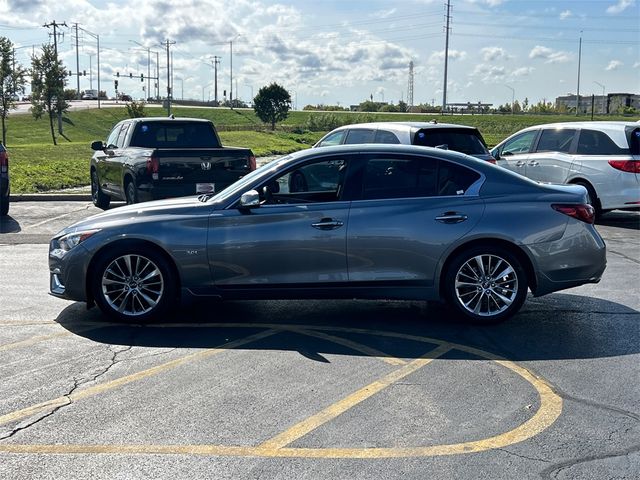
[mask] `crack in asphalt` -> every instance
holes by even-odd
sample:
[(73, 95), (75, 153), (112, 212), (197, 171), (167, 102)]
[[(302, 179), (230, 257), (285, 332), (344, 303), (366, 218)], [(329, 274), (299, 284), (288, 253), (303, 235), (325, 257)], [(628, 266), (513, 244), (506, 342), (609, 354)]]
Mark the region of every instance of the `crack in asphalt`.
[(556, 479), (561, 472), (580, 464), (594, 461), (626, 456), (632, 453), (640, 452), (640, 444), (636, 444), (636, 445), (623, 449), (597, 455), (590, 455), (583, 457), (577, 458), (554, 464), (543, 470), (540, 474), (541, 478), (546, 479)]
[(619, 252), (609, 249), (608, 252), (615, 254), (625, 259), (637, 264), (640, 264), (640, 260), (634, 259), (623, 253)]
[(74, 384), (68, 392), (62, 395), (67, 401), (63, 404), (55, 406), (52, 410), (41, 416), (28, 422), (24, 425), (20, 425), (5, 433), (0, 435), (0, 441), (8, 439), (14, 436), (18, 433), (31, 427), (41, 422), (45, 419), (55, 414), (61, 409), (74, 403), (71, 397), (73, 394), (80, 386), (97, 381), (101, 377), (108, 373), (116, 364), (121, 362), (123, 360), (118, 360), (118, 355), (131, 350), (132, 346), (128, 346), (121, 350), (117, 350), (111, 349), (112, 345), (107, 345), (107, 348), (112, 354), (108, 365), (91, 378), (83, 380), (81, 379), (73, 378)]
[(550, 463), (550, 460), (544, 460), (546, 459), (532, 457), (516, 453), (506, 449), (507, 448), (496, 448), (496, 450), (501, 451), (510, 455), (511, 455), (527, 460), (531, 460), (546, 463)]

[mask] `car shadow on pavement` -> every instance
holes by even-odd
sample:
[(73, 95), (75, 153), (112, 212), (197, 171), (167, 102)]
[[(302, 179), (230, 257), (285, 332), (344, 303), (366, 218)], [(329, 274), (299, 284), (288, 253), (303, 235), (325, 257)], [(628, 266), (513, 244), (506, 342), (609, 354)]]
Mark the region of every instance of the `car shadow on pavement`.
[(2, 216), (0, 218), (0, 234), (5, 233), (17, 233), (21, 231), (20, 223), (10, 215)]
[(424, 342), (410, 337), (418, 337), (453, 343), (483, 350), (514, 361), (598, 358), (637, 354), (640, 350), (640, 312), (610, 301), (571, 294), (553, 294), (538, 298), (530, 297), (519, 314), (504, 323), (484, 326), (474, 326), (452, 317), (451, 311), (440, 304), (423, 302), (339, 300), (208, 302), (180, 310), (164, 319), (162, 323), (139, 325), (109, 323), (96, 307), (88, 311), (82, 303), (72, 304), (59, 314), (57, 322), (71, 332), (98, 343), (146, 347), (191, 348), (234, 348), (223, 346), (231, 341), (274, 328), (278, 333), (262, 340), (242, 345), (241, 349), (298, 351), (307, 358), (326, 361), (326, 354), (367, 355), (342, 344), (308, 335), (309, 331), (318, 331), (362, 344), (384, 355), (406, 358), (417, 357), (429, 349)]
[(605, 226), (622, 228), (636, 230), (640, 230), (640, 215), (636, 212), (630, 212), (614, 211), (604, 215), (597, 221), (596, 226)]

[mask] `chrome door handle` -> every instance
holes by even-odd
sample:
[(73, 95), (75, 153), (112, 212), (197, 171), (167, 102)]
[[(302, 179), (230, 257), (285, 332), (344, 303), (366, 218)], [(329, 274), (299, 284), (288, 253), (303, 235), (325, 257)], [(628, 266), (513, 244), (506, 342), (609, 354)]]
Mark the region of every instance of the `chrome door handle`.
[(526, 163), (522, 161), (519, 161), (514, 164), (518, 167), (521, 167), (526, 165)]
[(539, 162), (534, 160), (530, 162), (527, 164), (530, 166), (538, 166), (539, 164)]
[(344, 225), (343, 221), (336, 220), (329, 218), (324, 218), (317, 222), (310, 225), (316, 229), (323, 230), (330, 230), (338, 228)]
[(468, 219), (467, 215), (454, 212), (445, 212), (444, 214), (439, 216), (435, 217), (435, 220), (444, 223), (459, 223), (464, 221)]

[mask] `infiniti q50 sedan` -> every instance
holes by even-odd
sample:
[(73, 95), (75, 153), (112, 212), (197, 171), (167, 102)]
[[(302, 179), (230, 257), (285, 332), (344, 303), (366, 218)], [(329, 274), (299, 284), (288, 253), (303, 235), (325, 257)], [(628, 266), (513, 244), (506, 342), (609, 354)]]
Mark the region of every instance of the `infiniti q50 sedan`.
[(541, 185), (507, 170), (463, 154), (424, 147), (379, 144), (342, 146), (312, 149), (287, 156), (259, 168), (216, 195), (179, 198), (117, 208), (83, 220), (59, 232), (49, 243), (50, 291), (55, 296), (94, 304), (114, 320), (139, 323), (162, 319), (174, 307), (191, 296), (230, 299), (360, 298), (369, 299), (446, 300), (453, 311), (473, 322), (498, 322), (515, 314), (523, 304), (528, 290), (537, 296), (587, 283), (598, 283), (605, 268), (605, 244), (593, 225), (594, 213), (583, 186)]

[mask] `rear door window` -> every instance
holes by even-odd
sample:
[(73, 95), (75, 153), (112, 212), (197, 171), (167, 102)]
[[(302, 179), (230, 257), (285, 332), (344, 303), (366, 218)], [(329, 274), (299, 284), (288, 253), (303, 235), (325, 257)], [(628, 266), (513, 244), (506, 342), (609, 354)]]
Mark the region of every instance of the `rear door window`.
[(392, 144), (399, 144), (400, 142), (397, 136), (392, 132), (385, 130), (378, 130), (375, 135), (375, 143)]
[(478, 173), (456, 164), (432, 158), (402, 156), (383, 155), (368, 159), (364, 170), (362, 196), (363, 200), (380, 199), (405, 198), (457, 195), (463, 195), (470, 186), (481, 177)]
[(535, 152), (557, 152), (570, 153), (573, 141), (576, 131), (575, 129), (543, 129)]
[(375, 137), (375, 130), (371, 129), (350, 129), (346, 137), (345, 144), (355, 144), (374, 143)]
[(415, 133), (413, 144), (417, 145), (424, 146), (445, 148), (470, 155), (478, 155), (487, 154), (488, 151), (480, 135), (477, 131), (470, 129), (434, 128), (430, 129), (422, 129)]

